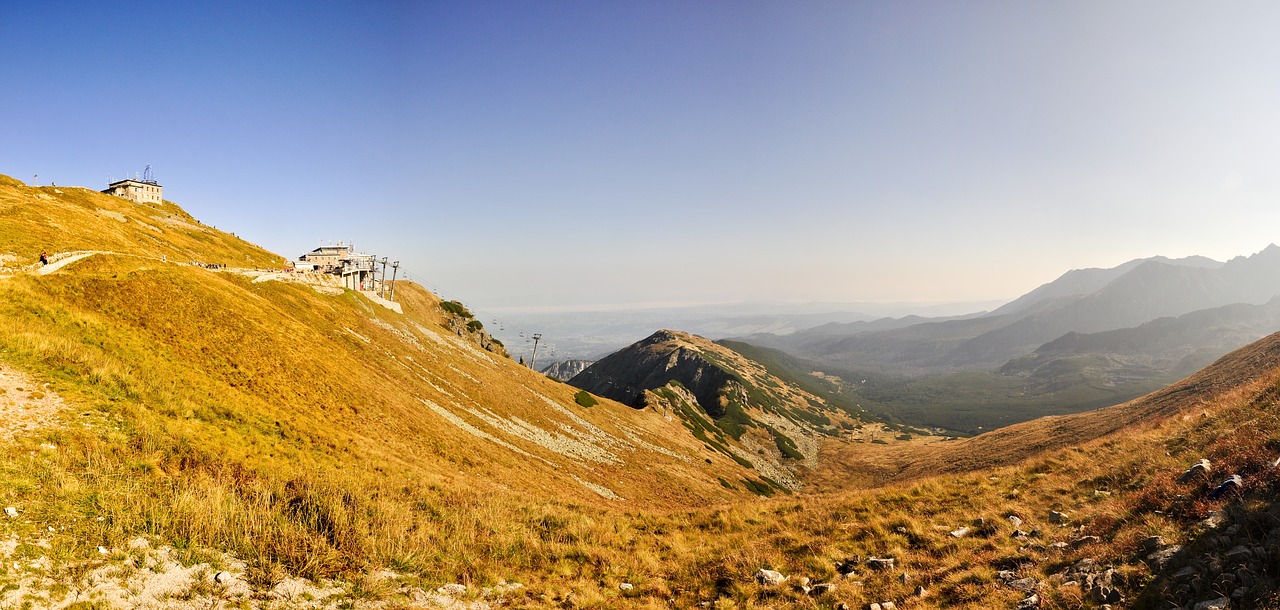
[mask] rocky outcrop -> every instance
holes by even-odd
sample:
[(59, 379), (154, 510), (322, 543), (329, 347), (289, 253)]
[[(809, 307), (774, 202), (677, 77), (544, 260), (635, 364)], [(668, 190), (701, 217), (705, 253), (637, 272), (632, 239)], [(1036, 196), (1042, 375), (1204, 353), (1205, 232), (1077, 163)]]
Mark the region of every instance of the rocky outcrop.
[(575, 359), (570, 359), (559, 361), (541, 369), (541, 372), (549, 377), (562, 381), (568, 381), (592, 365), (595, 361)]
[(440, 304), (441, 309), (445, 315), (445, 327), (460, 337), (487, 351), (498, 354), (504, 357), (510, 357), (504, 345), (488, 333), (481, 322), (458, 301), (447, 301)]

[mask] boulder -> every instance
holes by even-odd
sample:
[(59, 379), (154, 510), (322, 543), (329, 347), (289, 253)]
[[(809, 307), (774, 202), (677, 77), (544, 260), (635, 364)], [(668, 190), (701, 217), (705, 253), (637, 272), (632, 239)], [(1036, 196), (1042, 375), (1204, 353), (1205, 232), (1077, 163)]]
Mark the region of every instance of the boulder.
[(883, 558), (869, 557), (865, 563), (871, 569), (877, 571), (892, 571), (895, 566), (895, 559), (891, 558)]
[(1198, 603), (1194, 606), (1194, 610), (1226, 610), (1229, 606), (1229, 602), (1228, 598), (1223, 597), (1204, 601)]
[(1150, 553), (1146, 558), (1147, 563), (1151, 566), (1154, 571), (1162, 571), (1177, 554), (1183, 550), (1183, 546), (1174, 544), (1161, 547)]
[(1149, 553), (1153, 552), (1165, 546), (1166, 542), (1162, 536), (1150, 536), (1142, 541), (1142, 546), (1145, 551)]
[(4, 511), (5, 515), (9, 518), (17, 518), (18, 512), (15, 507), (10, 506), (5, 508)]
[(1006, 585), (1013, 589), (1021, 592), (1028, 593), (1035, 591), (1038, 587), (1038, 583), (1035, 578), (1027, 578), (1017, 579), (1006, 582)]
[(1048, 515), (1048, 519), (1050, 523), (1055, 524), (1061, 524), (1066, 522), (1068, 518), (1068, 514), (1058, 511), (1050, 510)]
[(1016, 606), (1017, 610), (1034, 610), (1040, 607), (1040, 600), (1038, 596), (1034, 594), (1020, 601)]
[(627, 582), (623, 582), (619, 584), (619, 589), (622, 591), (630, 591), (634, 589), (634, 584)]
[(809, 593), (812, 596), (819, 596), (824, 595), (836, 590), (837, 586), (835, 583), (819, 583), (814, 585)]
[(1119, 590), (1109, 586), (1096, 586), (1089, 589), (1088, 594), (1089, 599), (1099, 604), (1106, 604), (1117, 603), (1122, 600), (1122, 596)]
[(777, 571), (764, 569), (760, 569), (755, 575), (755, 579), (758, 584), (769, 587), (777, 586), (787, 579), (786, 577)]
[(1096, 543), (1100, 541), (1100, 537), (1091, 535), (1075, 539), (1071, 543), (1072, 548), (1078, 548), (1087, 544)]
[(949, 536), (959, 539), (964, 537), (968, 535), (971, 531), (969, 527), (965, 526), (949, 532)]
[(1243, 487), (1243, 479), (1237, 474), (1233, 474), (1225, 480), (1217, 487), (1209, 493), (1208, 498), (1211, 500), (1217, 500), (1240, 491)]
[(1019, 528), (1023, 524), (1023, 520), (1019, 517), (1015, 515), (1009, 515), (1008, 519), (1014, 528)]
[(223, 585), (227, 585), (231, 583), (234, 577), (229, 573), (224, 571), (222, 571), (215, 574), (214, 579), (215, 583)]
[(1202, 458), (1190, 467), (1176, 479), (1180, 483), (1185, 483), (1199, 477), (1206, 477), (1212, 472), (1210, 461)]

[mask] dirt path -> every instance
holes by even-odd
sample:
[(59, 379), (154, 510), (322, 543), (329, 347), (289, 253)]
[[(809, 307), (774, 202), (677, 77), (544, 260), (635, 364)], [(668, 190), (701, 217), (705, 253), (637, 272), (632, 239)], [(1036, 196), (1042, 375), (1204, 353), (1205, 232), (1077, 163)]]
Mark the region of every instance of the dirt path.
[(30, 432), (53, 423), (55, 414), (65, 406), (60, 397), (26, 374), (0, 366), (0, 442), (10, 441), (17, 434)]
[(79, 252), (60, 259), (36, 269), (36, 274), (41, 276), (50, 274), (70, 264), (98, 253), (99, 252)]

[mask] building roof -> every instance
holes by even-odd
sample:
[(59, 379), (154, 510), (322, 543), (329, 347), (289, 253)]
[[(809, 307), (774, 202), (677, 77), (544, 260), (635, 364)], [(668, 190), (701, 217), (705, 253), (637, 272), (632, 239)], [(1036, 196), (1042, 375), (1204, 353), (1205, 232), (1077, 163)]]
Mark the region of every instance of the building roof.
[(145, 185), (161, 186), (155, 181), (145, 181), (133, 179), (123, 179), (109, 184), (107, 188), (111, 188), (121, 184), (132, 183), (136, 184)]

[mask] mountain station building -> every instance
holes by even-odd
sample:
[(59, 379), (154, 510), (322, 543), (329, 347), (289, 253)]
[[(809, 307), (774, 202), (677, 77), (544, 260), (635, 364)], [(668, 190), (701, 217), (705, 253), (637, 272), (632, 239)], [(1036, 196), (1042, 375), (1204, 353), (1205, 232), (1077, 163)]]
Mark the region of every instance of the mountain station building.
[(110, 183), (107, 188), (101, 192), (133, 201), (137, 203), (158, 205), (162, 203), (162, 187), (154, 180), (149, 181), (132, 179), (126, 179)]
[(345, 288), (364, 291), (376, 289), (376, 255), (359, 253), (354, 250), (354, 246), (340, 242), (336, 245), (321, 246), (310, 252), (299, 257), (298, 261), (306, 265), (295, 265), (295, 268), (312, 266), (315, 271), (340, 275)]

